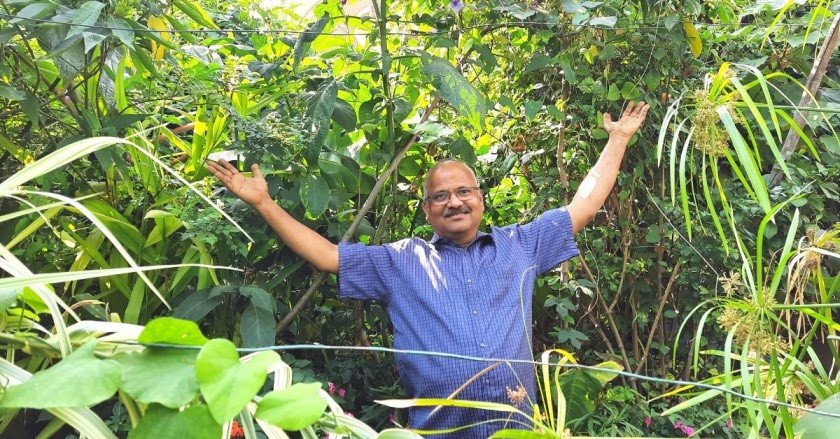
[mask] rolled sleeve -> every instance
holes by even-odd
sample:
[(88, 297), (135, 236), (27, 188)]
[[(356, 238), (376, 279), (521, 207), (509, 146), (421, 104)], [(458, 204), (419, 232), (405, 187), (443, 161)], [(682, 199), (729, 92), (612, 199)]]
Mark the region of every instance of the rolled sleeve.
[(523, 246), (531, 251), (533, 259), (537, 265), (539, 273), (547, 272), (561, 263), (580, 254), (575, 241), (571, 219), (567, 209), (563, 207), (557, 209), (549, 210), (533, 221), (520, 227), (520, 238)]

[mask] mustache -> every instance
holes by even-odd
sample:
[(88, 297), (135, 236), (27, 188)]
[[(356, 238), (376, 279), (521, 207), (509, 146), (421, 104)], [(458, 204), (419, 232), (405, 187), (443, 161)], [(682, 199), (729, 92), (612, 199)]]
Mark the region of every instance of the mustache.
[(471, 213), (471, 209), (466, 206), (460, 206), (462, 207), (454, 208), (446, 208), (443, 213), (443, 217), (446, 218), (459, 214), (467, 214)]

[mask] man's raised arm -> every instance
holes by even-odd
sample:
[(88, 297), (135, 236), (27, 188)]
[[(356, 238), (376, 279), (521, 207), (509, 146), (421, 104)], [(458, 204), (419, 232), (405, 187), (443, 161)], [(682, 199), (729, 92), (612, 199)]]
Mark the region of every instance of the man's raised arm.
[(208, 162), (207, 169), (229, 190), (243, 201), (253, 207), (292, 250), (319, 270), (334, 273), (338, 273), (338, 247), (316, 232), (293, 218), (270, 197), (266, 181), (261, 173), (257, 164), (252, 165), (253, 178), (245, 177), (233, 166), (223, 159), (218, 163)]
[(608, 141), (598, 160), (581, 183), (568, 209), (572, 222), (572, 226), (575, 233), (579, 231), (594, 218), (614, 186), (628, 142), (640, 127), (646, 116), (649, 106), (644, 103), (634, 103), (630, 102), (619, 120), (615, 123), (609, 114), (604, 113), (604, 128), (609, 135)]

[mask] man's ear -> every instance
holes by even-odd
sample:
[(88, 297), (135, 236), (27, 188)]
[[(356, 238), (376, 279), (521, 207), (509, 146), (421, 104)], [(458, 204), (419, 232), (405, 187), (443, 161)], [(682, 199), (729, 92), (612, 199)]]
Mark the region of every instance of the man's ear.
[(422, 204), (422, 208), (425, 214), (427, 220), (428, 220), (429, 210), (429, 203), (425, 201), (424, 201), (420, 204)]

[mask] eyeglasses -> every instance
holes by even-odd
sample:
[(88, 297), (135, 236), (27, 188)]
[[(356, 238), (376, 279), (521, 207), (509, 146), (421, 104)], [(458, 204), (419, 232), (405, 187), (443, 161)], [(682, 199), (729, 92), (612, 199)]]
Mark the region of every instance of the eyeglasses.
[(466, 201), (474, 198), (479, 190), (479, 187), (463, 187), (455, 190), (454, 192), (444, 191), (435, 192), (424, 199), (424, 201), (428, 202), (434, 205), (441, 205), (445, 204), (450, 200), (453, 193), (456, 195), (459, 200)]

